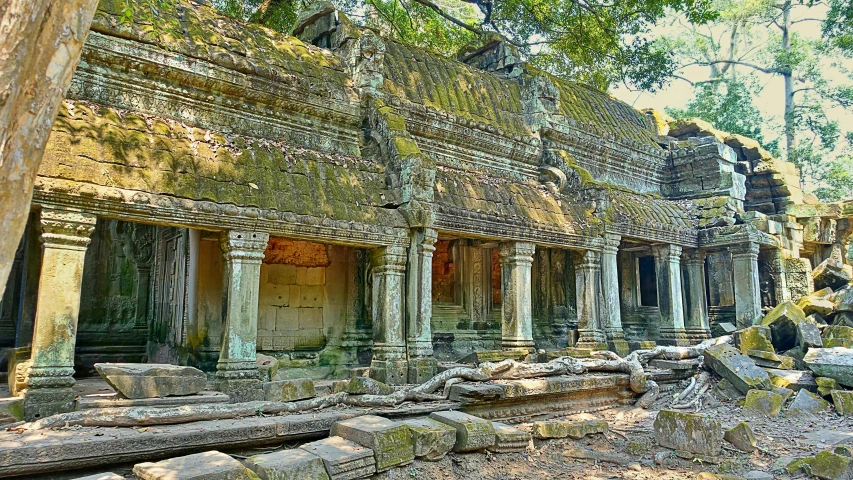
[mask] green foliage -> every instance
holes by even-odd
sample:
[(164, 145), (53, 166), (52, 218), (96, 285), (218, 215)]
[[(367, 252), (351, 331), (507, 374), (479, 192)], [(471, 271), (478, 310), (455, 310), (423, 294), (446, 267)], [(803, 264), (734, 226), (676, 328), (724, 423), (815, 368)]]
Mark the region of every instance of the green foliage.
[(850, 56), (853, 56), (853, 1), (849, 0), (828, 0), (829, 10), (822, 26), (824, 36), (828, 39), (832, 41), (834, 45)]
[(724, 78), (716, 82), (706, 82), (698, 85), (694, 90), (695, 97), (682, 109), (666, 109), (667, 113), (677, 119), (697, 117), (709, 122), (717, 128), (728, 133), (738, 134), (755, 139), (760, 143), (765, 144), (761, 131), (764, 120), (763, 116), (753, 102), (753, 94), (744, 82), (734, 78)]

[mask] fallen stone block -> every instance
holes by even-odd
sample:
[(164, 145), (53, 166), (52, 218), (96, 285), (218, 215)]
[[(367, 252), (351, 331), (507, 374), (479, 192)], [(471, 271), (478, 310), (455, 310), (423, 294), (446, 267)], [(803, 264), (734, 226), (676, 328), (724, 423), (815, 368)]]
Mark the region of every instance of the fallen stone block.
[(750, 350), (755, 350), (775, 353), (771, 338), (771, 331), (769, 327), (757, 325), (745, 328), (736, 332), (734, 336), (735, 342), (742, 354), (747, 355)]
[(841, 390), (842, 388), (834, 378), (824, 377), (817, 377), (815, 380), (818, 387), (818, 394), (824, 397), (830, 397), (832, 390)]
[(760, 325), (770, 327), (772, 342), (777, 351), (782, 351), (787, 350), (795, 346), (797, 332), (796, 327), (801, 323), (805, 322), (805, 314), (801, 308), (792, 302), (788, 301), (778, 305), (772, 310), (761, 320)]
[(277, 374), (279, 362), (276, 358), (268, 355), (257, 353), (256, 356), (256, 362), (258, 366), (259, 378), (261, 382), (271, 382)]
[(833, 325), (853, 327), (853, 311), (845, 311), (841, 312), (837, 312), (833, 320)]
[(430, 418), (437, 421), (448, 425), (456, 429), (456, 441), (453, 448), (454, 452), (464, 452), (484, 450), (493, 445), (495, 440), (495, 432), (491, 422), (487, 420), (460, 412), (456, 411), (443, 411), (430, 413)]
[(327, 473), (331, 480), (350, 480), (368, 477), (376, 472), (374, 455), (372, 450), (337, 436), (332, 436), (325, 439), (305, 444), (298, 448), (320, 457), (323, 461)]
[(72, 480), (125, 480), (125, 477), (119, 475), (112, 472), (107, 472), (105, 473), (95, 474), (83, 477), (76, 478)]
[(835, 325), (827, 327), (823, 330), (823, 336), (824, 342), (831, 339), (846, 340), (853, 340), (853, 327), (844, 326), (838, 325)]
[(830, 403), (817, 395), (806, 390), (800, 390), (795, 398), (786, 411), (787, 417), (799, 417), (799, 418), (815, 416), (828, 410)]
[(774, 385), (771, 391), (781, 396), (783, 400), (783, 404), (788, 401), (789, 397), (793, 396), (794, 391), (788, 388), (780, 387)]
[(816, 392), (818, 387), (813, 373), (809, 371), (799, 370), (786, 370), (765, 368), (774, 386), (786, 388), (794, 391), (798, 391), (802, 389), (808, 390), (812, 392)]
[(330, 435), (337, 436), (356, 443), (373, 450), (376, 472), (383, 472), (393, 467), (411, 463), (414, 459), (414, 448), (412, 434), (408, 426), (379, 416), (365, 415), (337, 422), (332, 425)]
[(758, 471), (750, 471), (744, 476), (745, 480), (773, 480), (774, 478), (772, 474), (766, 472)]
[(247, 467), (257, 474), (263, 480), (330, 480), (321, 458), (301, 449), (289, 449), (266, 454), (256, 455), (248, 458), (245, 462)]
[(794, 358), (782, 356), (771, 352), (756, 350), (749, 350), (748, 355), (758, 367), (785, 369), (790, 369), (794, 367)]
[(824, 348), (833, 348), (837, 347), (848, 348), (848, 349), (853, 348), (853, 339), (839, 338), (828, 338), (824, 340)]
[(414, 454), (416, 458), (432, 461), (438, 460), (444, 457), (453, 447), (456, 441), (456, 432), (455, 428), (440, 422), (426, 418), (412, 419), (401, 422), (410, 428), (413, 434)]
[(807, 315), (806, 322), (814, 324), (818, 326), (823, 326), (827, 325), (827, 323), (824, 317), (820, 315), (816, 314)]
[(849, 387), (853, 387), (853, 348), (836, 347), (834, 348), (814, 348), (809, 350), (804, 357), (804, 362), (817, 376), (834, 378), (841, 384)]
[(814, 314), (817, 314), (825, 317), (833, 312), (835, 308), (835, 304), (829, 300), (826, 296), (822, 296), (817, 294), (802, 297), (796, 304), (801, 308), (806, 316)]
[(745, 422), (741, 422), (734, 427), (726, 431), (723, 438), (730, 443), (736, 448), (747, 453), (751, 453), (757, 449), (757, 440), (749, 425)]
[(204, 372), (193, 367), (162, 364), (102, 363), (96, 363), (94, 367), (105, 381), (121, 395), (130, 399), (154, 398), (158, 397), (194, 395), (203, 390), (208, 383)]
[(696, 461), (694, 462), (700, 463), (719, 464), (723, 462), (725, 458), (721, 456), (716, 456), (701, 454), (697, 454), (689, 451), (683, 450), (676, 450), (674, 452), (677, 457), (687, 460)]
[(223, 453), (216, 451), (207, 452), (173, 458), (157, 462), (148, 462), (136, 464), (133, 468), (133, 474), (142, 480), (257, 480), (258, 476), (237, 460)]
[(723, 433), (720, 423), (705, 416), (701, 415), (669, 410), (660, 410), (654, 422), (654, 436), (658, 444), (664, 447), (676, 450), (682, 450), (702, 455), (716, 456), (720, 453)]
[(759, 416), (772, 417), (778, 416), (781, 411), (784, 399), (781, 395), (773, 392), (755, 389), (757, 390), (751, 390), (747, 393), (744, 405), (744, 411), (750, 414)]
[(847, 445), (838, 445), (833, 449), (833, 453), (840, 455), (843, 455), (849, 457), (853, 457), (853, 446)]
[(713, 389), (713, 393), (719, 400), (738, 401), (746, 396), (730, 382), (726, 379), (722, 378)]
[(720, 344), (705, 349), (704, 358), (706, 365), (719, 375), (728, 380), (739, 390), (744, 394), (755, 388), (767, 390), (772, 389), (772, 383), (768, 374), (760, 368), (748, 357), (739, 353), (736, 349), (727, 344)]
[(836, 411), (842, 415), (853, 415), (853, 391), (841, 390), (832, 390), (831, 395)]
[(533, 436), (538, 439), (559, 438), (565, 438), (580, 439), (587, 435), (599, 433), (604, 433), (608, 431), (608, 425), (606, 421), (601, 420), (567, 421), (554, 420), (550, 421), (533, 422)]
[(346, 392), (352, 395), (360, 395), (364, 394), (373, 395), (388, 395), (394, 393), (394, 387), (368, 377), (354, 377), (348, 381)]
[(509, 425), (498, 422), (491, 422), (495, 431), (495, 444), (487, 449), (491, 452), (501, 453), (520, 452), (526, 450), (531, 438), (531, 434)]
[(819, 290), (825, 288), (838, 289), (843, 287), (850, 283), (851, 277), (849, 272), (843, 268), (842, 264), (835, 259), (829, 258), (821, 263), (813, 269), (812, 274), (815, 289)]
[(809, 348), (823, 348), (823, 342), (820, 330), (815, 324), (805, 322), (797, 325), (797, 345), (807, 352)]
[(853, 479), (853, 458), (836, 454), (828, 450), (825, 450), (820, 452), (808, 461), (810, 468), (810, 474), (818, 478), (825, 480), (849, 480)]
[(312, 379), (307, 378), (299, 378), (301, 379), (281, 380), (263, 383), (264, 397), (266, 401), (279, 402), (288, 402), (305, 399), (312, 398), (316, 395), (314, 384)]

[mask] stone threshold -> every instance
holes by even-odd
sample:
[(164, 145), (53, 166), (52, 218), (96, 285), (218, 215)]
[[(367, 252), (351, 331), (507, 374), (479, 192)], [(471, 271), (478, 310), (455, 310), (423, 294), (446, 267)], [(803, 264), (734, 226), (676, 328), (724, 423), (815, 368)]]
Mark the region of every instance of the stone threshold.
[(77, 405), (78, 410), (97, 408), (130, 407), (169, 407), (185, 405), (216, 404), (229, 402), (229, 396), (223, 393), (214, 391), (202, 391), (195, 395), (164, 397), (140, 399), (132, 399), (120, 398), (115, 394), (111, 394), (95, 396), (90, 395), (79, 399)]

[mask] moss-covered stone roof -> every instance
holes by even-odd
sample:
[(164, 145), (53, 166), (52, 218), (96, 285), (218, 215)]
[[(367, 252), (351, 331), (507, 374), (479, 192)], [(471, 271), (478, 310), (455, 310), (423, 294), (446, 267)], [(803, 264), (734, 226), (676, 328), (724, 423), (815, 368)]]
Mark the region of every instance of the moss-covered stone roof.
[(127, 4), (124, 0), (101, 0), (92, 23), (91, 31), (155, 45), (173, 52), (213, 63), (222, 67), (275, 80), (296, 76), (301, 78), (306, 85), (312, 83), (312, 87), (328, 89), (345, 86), (349, 82), (345, 66), (329, 51), (305, 44), (295, 37), (284, 35), (256, 24), (247, 24), (226, 16), (207, 6), (195, 4), (188, 0), (165, 1), (154, 25), (142, 2), (130, 2), (136, 9), (131, 23), (123, 23), (119, 20)]
[(265, 141), (196, 128), (166, 119), (108, 108), (85, 102), (66, 101), (57, 117), (38, 176), (190, 199), (274, 210), (318, 217), (385, 225), (404, 225), (401, 214), (379, 206), (387, 203), (384, 167), (358, 157), (314, 151), (281, 143)]
[(695, 231), (698, 224), (698, 218), (694, 211), (696, 207), (690, 202), (671, 201), (620, 189), (609, 189), (610, 202), (604, 216), (610, 225), (617, 230), (625, 228), (635, 231), (642, 231), (647, 232), (643, 238), (656, 239), (655, 234), (667, 232), (671, 234), (676, 234)]
[(519, 84), (476, 69), (463, 63), (425, 52), (417, 48), (386, 40), (386, 50), (384, 59), (385, 79), (384, 89), (386, 93), (468, 120), (493, 126), (511, 134), (530, 133), (522, 118), (523, 111)]

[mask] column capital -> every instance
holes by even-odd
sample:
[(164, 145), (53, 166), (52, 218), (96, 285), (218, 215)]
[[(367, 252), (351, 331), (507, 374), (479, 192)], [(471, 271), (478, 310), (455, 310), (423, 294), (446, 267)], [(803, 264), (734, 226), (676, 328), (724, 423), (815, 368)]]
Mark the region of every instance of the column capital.
[(616, 254), (619, 246), (621, 242), (621, 235), (608, 233), (603, 234), (604, 246), (604, 253), (609, 253)]
[(269, 239), (269, 234), (265, 232), (254, 232), (231, 230), (230, 231), (222, 232), (220, 236), (220, 243), (224, 256), (226, 260), (235, 260), (254, 261), (260, 264), (264, 258), (264, 253), (267, 247)]
[(651, 249), (654, 256), (660, 258), (665, 258), (672, 262), (676, 261), (680, 262), (680, 258), (682, 253), (682, 247), (672, 244), (663, 244), (661, 245), (654, 245)]
[(512, 263), (527, 262), (532, 263), (535, 250), (535, 244), (526, 242), (504, 242), (500, 244), (499, 253), (500, 259), (502, 263)]
[(733, 256), (753, 256), (757, 257), (759, 253), (760, 247), (758, 243), (754, 242), (748, 242), (730, 247), (730, 250)]
[(682, 256), (686, 264), (690, 264), (703, 263), (705, 258), (705, 252), (698, 249), (689, 249), (684, 251), (683, 249)]
[(596, 251), (592, 250), (585, 250), (580, 253), (580, 262), (574, 266), (576, 269), (585, 270), (597, 270), (601, 268), (601, 264), (600, 253)]
[(43, 208), (40, 213), (41, 241), (47, 247), (77, 249), (85, 249), (91, 241), (90, 237), (94, 230), (97, 219), (96, 215), (80, 212), (48, 208)]
[(376, 272), (386, 271), (404, 273), (407, 260), (407, 252), (405, 247), (393, 245), (395, 246), (389, 246), (376, 248), (370, 251), (371, 264)]

